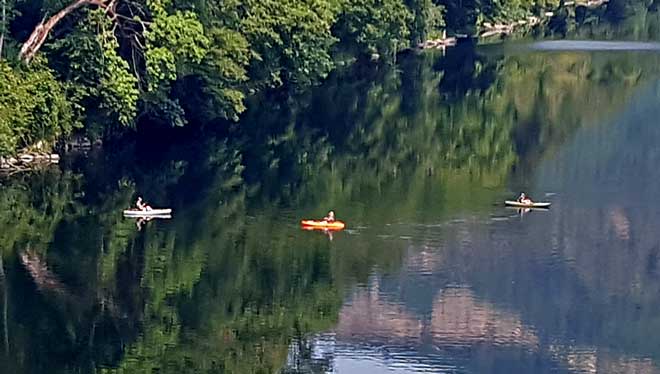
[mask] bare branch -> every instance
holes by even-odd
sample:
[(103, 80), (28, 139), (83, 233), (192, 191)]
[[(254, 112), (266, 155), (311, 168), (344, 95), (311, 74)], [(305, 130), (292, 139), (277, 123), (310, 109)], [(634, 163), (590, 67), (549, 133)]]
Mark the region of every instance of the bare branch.
[(23, 45), (19, 53), (19, 57), (23, 62), (28, 63), (30, 62), (46, 40), (51, 31), (61, 20), (74, 11), (82, 7), (90, 5), (95, 5), (106, 10), (112, 15), (114, 11), (109, 6), (114, 4), (116, 0), (76, 0), (60, 11), (46, 20), (41, 22), (35, 28), (28, 39)]

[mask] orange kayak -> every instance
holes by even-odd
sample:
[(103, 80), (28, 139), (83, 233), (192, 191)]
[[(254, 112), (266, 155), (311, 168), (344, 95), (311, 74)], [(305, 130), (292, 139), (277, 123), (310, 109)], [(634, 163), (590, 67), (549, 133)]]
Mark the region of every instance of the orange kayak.
[(341, 230), (345, 228), (345, 223), (341, 221), (328, 222), (321, 220), (302, 220), (301, 225), (303, 229), (311, 230), (315, 229), (328, 230)]

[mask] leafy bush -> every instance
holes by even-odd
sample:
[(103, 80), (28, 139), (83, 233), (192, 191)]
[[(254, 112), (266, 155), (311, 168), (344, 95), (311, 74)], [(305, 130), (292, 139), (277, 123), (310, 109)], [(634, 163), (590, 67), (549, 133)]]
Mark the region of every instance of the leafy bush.
[(0, 155), (14, 154), (19, 148), (41, 142), (52, 145), (59, 137), (70, 133), (72, 129), (80, 124), (76, 108), (67, 98), (66, 84), (61, 83), (56, 80), (52, 71), (42, 63), (36, 61), (30, 68), (20, 69), (12, 69), (7, 63), (0, 61)]

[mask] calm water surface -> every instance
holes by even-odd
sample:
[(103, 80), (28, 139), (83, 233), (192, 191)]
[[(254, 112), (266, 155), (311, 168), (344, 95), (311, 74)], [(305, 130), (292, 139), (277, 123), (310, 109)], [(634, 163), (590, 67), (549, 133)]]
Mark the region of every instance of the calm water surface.
[[(206, 134), (160, 152), (141, 142), (69, 158), (60, 168), (4, 181), (0, 189), (1, 252), (0, 297), (0, 372), (17, 373), (660, 373), (660, 205), (656, 203), (660, 190), (660, 56), (636, 51), (570, 51), (482, 54), (458, 48), (446, 56), (409, 56), (396, 71), (373, 69), (341, 72), (322, 86), (286, 99), (257, 100), (243, 122), (220, 137)], [(139, 193), (155, 206), (173, 207), (174, 219), (137, 224), (120, 216)], [(349, 229), (334, 234), (301, 231), (297, 223), (303, 218), (322, 216), (333, 208)], [(551, 210), (526, 212), (504, 208), (502, 202), (523, 190), (538, 200), (553, 202)]]

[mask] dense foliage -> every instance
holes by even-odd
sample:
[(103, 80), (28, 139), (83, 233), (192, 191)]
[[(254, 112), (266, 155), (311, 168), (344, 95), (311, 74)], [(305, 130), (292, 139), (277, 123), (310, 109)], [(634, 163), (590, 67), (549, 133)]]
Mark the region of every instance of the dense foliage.
[[(0, 56), (2, 71), (0, 113), (0, 154), (6, 155), (40, 140), (50, 144), (81, 124), (92, 136), (103, 136), (145, 120), (172, 126), (215, 120), (237, 120), (246, 107), (245, 98), (252, 93), (280, 87), (294, 89), (311, 85), (325, 78), (337, 65), (359, 58), (377, 58), (390, 62), (395, 61), (397, 53), (443, 32), (476, 34), (483, 23), (515, 20), (556, 8), (560, 3), (552, 0), (482, 1), (422, 0), (198, 0), (182, 2), (170, 0), (100, 0), (20, 1), (4, 0), (0, 5)], [(614, 22), (631, 12), (642, 15), (654, 10), (631, 0), (611, 0), (605, 8), (595, 11), (558, 12), (551, 24), (557, 32), (566, 31), (567, 27), (594, 30), (594, 17)], [(566, 16), (579, 22), (567, 23)]]
[(52, 144), (61, 136), (70, 133), (73, 127), (78, 124), (79, 118), (75, 113), (77, 108), (67, 98), (67, 86), (57, 81), (52, 70), (39, 64), (35, 64), (28, 68), (12, 70), (6, 63), (0, 61), (0, 115), (0, 154), (7, 154), (12, 152), (21, 145), (34, 144), (40, 141), (44, 141)]

